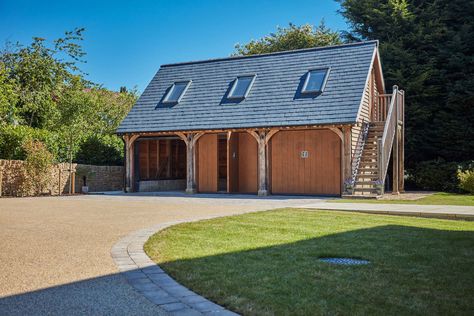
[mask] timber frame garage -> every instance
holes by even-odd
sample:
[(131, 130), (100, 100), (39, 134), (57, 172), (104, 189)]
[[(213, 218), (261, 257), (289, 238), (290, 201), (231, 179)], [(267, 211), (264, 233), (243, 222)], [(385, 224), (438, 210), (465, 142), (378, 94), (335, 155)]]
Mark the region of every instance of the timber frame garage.
[(125, 140), (126, 192), (144, 191), (184, 190), (188, 193), (207, 192), (250, 193), (261, 195), (274, 194), (291, 194), (378, 197), (390, 185), (394, 194), (404, 189), (404, 92), (394, 86), (390, 94), (386, 92), (376, 40), (358, 43), (250, 56), (244, 56), (162, 65), (116, 132)]

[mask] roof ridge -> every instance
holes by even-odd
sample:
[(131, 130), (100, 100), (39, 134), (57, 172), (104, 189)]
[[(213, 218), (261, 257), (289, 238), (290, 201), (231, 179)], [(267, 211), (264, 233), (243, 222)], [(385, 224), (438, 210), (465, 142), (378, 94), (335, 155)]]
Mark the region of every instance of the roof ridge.
[(205, 63), (229, 60), (235, 60), (242, 59), (263, 57), (267, 56), (282, 55), (302, 52), (322, 50), (342, 48), (342, 47), (359, 46), (373, 44), (379, 45), (379, 40), (369, 40), (365, 41), (349, 43), (336, 45), (324, 46), (291, 50), (251, 55), (244, 55), (216, 58), (184, 62), (170, 63), (161, 65), (160, 68), (165, 67), (184, 65)]

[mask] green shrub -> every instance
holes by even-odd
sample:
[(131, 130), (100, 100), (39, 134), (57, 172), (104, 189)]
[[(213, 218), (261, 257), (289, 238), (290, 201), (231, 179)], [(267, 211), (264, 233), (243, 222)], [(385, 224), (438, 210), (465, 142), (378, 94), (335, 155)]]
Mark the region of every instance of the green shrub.
[(91, 135), (81, 144), (76, 156), (75, 161), (80, 164), (101, 165), (123, 165), (123, 142), (117, 135)]
[(457, 176), (459, 181), (459, 187), (463, 190), (469, 192), (470, 194), (474, 194), (474, 169), (469, 169), (471, 170), (464, 170), (466, 171), (458, 170)]
[(24, 175), (24, 180), (22, 184), (22, 190), (24, 195), (34, 194), (35, 195), (40, 195), (44, 190), (51, 180), (52, 175), (51, 172), (53, 161), (53, 156), (41, 141), (29, 140), (24, 143), (22, 147), (26, 154), (26, 157), (24, 165), (25, 174)]
[(451, 192), (460, 192), (459, 186), (458, 173), (459, 169), (463, 170), (467, 168), (471, 162), (449, 162), (439, 159), (437, 160), (433, 160), (421, 162), (410, 172), (414, 183), (418, 189), (427, 190)]
[(25, 143), (32, 140), (40, 141), (45, 144), (48, 150), (52, 153), (55, 160), (61, 160), (60, 152), (61, 142), (60, 136), (55, 133), (43, 129), (39, 129), (21, 125), (13, 126), (15, 125), (4, 125), (0, 127), (0, 159), (7, 159), (26, 160), (26, 152), (24, 146)]

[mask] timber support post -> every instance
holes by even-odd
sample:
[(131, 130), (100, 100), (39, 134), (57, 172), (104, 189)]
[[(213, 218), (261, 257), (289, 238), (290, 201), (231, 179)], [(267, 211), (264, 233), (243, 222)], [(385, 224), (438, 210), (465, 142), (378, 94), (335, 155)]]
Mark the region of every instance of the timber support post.
[(265, 139), (266, 141), (267, 131), (257, 131), (258, 153), (258, 196), (268, 196), (267, 179), (267, 159), (266, 144)]
[(258, 196), (266, 196), (269, 194), (268, 185), (269, 179), (268, 175), (269, 163), (268, 144), (272, 136), (276, 134), (280, 130), (276, 129), (273, 129), (268, 131), (266, 130), (253, 131), (249, 130), (247, 132), (255, 138), (257, 142), (258, 146)]
[(134, 168), (134, 145), (134, 141), (140, 136), (136, 135), (130, 136), (128, 135), (123, 136), (125, 143), (125, 151), (126, 171), (125, 192), (129, 193), (134, 191), (134, 176), (133, 172)]
[(196, 176), (196, 145), (197, 141), (204, 133), (190, 133), (186, 134), (182, 133), (177, 133), (178, 136), (185, 142), (186, 146), (186, 163), (187, 167), (186, 178), (186, 188), (185, 192), (188, 194), (193, 194), (197, 193)]

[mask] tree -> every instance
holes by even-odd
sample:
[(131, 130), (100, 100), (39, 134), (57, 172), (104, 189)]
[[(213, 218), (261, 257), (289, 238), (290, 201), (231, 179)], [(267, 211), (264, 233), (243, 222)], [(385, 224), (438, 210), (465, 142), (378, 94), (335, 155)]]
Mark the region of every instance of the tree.
[(272, 33), (257, 40), (252, 40), (246, 44), (236, 44), (234, 55), (250, 55), (306, 48), (341, 44), (342, 42), (339, 33), (331, 30), (325, 26), (324, 21), (321, 21), (317, 28), (310, 24), (306, 24), (299, 26), (290, 23), (287, 28), (282, 27), (278, 27), (276, 33)]
[(82, 41), (82, 34), (85, 28), (77, 28), (73, 31), (66, 32), (64, 37), (55, 40), (51, 43), (46, 42), (45, 38), (35, 37), (30, 45), (24, 46), (19, 43), (14, 44), (8, 43), (7, 47), (0, 55), (0, 60), (7, 70), (9, 78), (16, 83), (18, 91), (21, 91), (14, 107), (19, 115), (20, 123), (39, 128), (47, 128), (57, 114), (57, 99), (61, 94), (65, 86), (69, 85), (74, 78), (83, 78), (77, 65), (85, 54), (78, 42)]
[[(114, 134), (116, 129), (137, 99), (136, 89), (129, 90), (125, 87), (121, 87), (119, 92), (110, 91), (86, 79), (79, 67), (85, 55), (81, 45), (84, 29), (77, 27), (74, 31), (66, 32), (64, 36), (51, 42), (36, 36), (29, 45), (15, 44), (8, 43), (7, 47), (0, 53), (0, 157), (8, 159), (24, 159), (26, 154), (22, 144), (32, 139), (42, 141), (54, 155), (56, 161), (67, 161), (71, 163), (76, 158), (76, 154), (80, 151), (83, 159), (90, 163), (117, 164), (121, 157), (117, 153), (117, 144), (122, 141)], [(93, 147), (87, 141), (93, 139), (96, 144), (101, 144), (101, 155), (95, 155)]]
[(18, 92), (14, 80), (9, 77), (7, 70), (4, 63), (0, 62), (0, 124), (15, 124), (18, 119), (17, 114), (17, 110), (15, 106), (18, 99)]
[(406, 91), (406, 160), (408, 168), (413, 168), (421, 161), (439, 159), (450, 161), (466, 161), (474, 157), (474, 90), (474, 42), (471, 37), (474, 32), (474, 6), (472, 1), (454, 0), (420, 1), (416, 0), (339, 0), (342, 8), (341, 12), (351, 25), (351, 32), (345, 34), (346, 38), (353, 40), (376, 39), (380, 40), (380, 50), (387, 87), (396, 84)]

